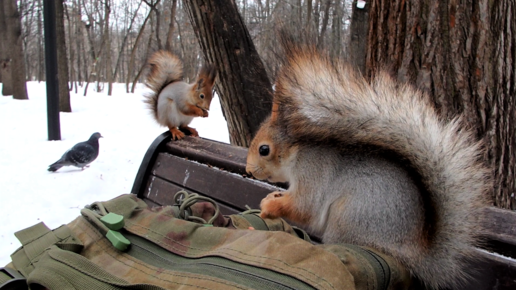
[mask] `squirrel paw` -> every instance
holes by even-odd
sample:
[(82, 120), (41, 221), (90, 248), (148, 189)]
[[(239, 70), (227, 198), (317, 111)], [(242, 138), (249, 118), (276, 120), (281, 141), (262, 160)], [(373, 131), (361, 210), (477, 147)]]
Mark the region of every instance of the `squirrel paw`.
[(184, 127), (182, 127), (180, 128), (185, 129), (189, 131), (191, 135), (189, 136), (198, 137), (199, 137), (199, 134), (197, 130), (193, 128), (186, 126)]
[(169, 127), (169, 129), (172, 135), (172, 139), (175, 140), (180, 140), (184, 138), (185, 136), (185, 134), (178, 129), (177, 128)]
[(260, 218), (276, 218), (284, 215), (285, 208), (287, 203), (289, 199), (286, 195), (281, 192), (276, 191), (269, 194), (263, 199), (260, 204), (261, 211)]

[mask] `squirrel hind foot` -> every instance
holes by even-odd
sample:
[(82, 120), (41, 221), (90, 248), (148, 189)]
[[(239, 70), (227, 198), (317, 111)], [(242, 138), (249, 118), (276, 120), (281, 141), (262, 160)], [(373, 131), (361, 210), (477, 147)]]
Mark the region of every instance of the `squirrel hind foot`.
[(172, 140), (180, 140), (184, 138), (185, 136), (185, 134), (178, 129), (174, 127), (169, 127), (169, 131), (171, 132), (172, 136)]
[(179, 128), (186, 130), (190, 132), (190, 136), (197, 137), (199, 137), (199, 134), (197, 130), (188, 126), (182, 126)]

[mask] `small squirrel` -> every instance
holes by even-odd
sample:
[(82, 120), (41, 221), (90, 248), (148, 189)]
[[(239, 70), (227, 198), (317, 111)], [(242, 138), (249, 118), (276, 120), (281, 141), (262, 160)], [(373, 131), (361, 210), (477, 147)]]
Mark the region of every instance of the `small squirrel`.
[(188, 130), (192, 136), (200, 136), (195, 129), (188, 126), (194, 117), (208, 117), (208, 113), (213, 95), (212, 91), (217, 73), (215, 66), (206, 63), (201, 69), (195, 83), (189, 84), (183, 81), (183, 72), (182, 63), (176, 55), (164, 50), (159, 50), (152, 55), (148, 61), (150, 68), (149, 72), (146, 78), (146, 86), (152, 90), (152, 93), (148, 94), (145, 101), (154, 114), (156, 121), (163, 126), (168, 126), (174, 140), (180, 140), (186, 135), (177, 128)]
[(480, 236), (491, 176), (482, 158), (484, 148), (467, 129), (461, 127), (460, 117), (446, 122), (439, 117), (428, 96), (406, 85), (395, 83), (387, 73), (380, 73), (369, 83), (357, 72), (344, 62), (333, 59), (323, 52), (308, 44), (282, 39), (286, 58), (276, 80), (271, 116), (263, 123), (250, 145), (247, 158), (246, 171), (256, 178), (273, 182), (289, 182), (287, 191), (270, 193), (260, 204), (263, 218), (283, 217), (308, 227), (311, 232), (321, 237), (324, 243), (348, 243), (375, 248), (395, 258), (429, 288), (438, 289), (445, 287), (455, 288), (470, 278), (469, 263), (476, 258), (474, 246), (482, 241)]

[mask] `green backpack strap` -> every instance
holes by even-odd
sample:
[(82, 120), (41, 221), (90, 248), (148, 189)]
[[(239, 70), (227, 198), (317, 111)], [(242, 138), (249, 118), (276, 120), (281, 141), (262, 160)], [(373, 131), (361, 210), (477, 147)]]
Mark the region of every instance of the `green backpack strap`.
[[(323, 244), (318, 246), (329, 252), (333, 253), (340, 258), (342, 262), (350, 271), (355, 279), (355, 285), (357, 289), (376, 289), (380, 290), (397, 289), (408, 289), (412, 280), (408, 271), (393, 258), (370, 248), (349, 244)], [(375, 281), (375, 286), (371, 286), (371, 281)]]
[(238, 229), (247, 229), (251, 228), (255, 230), (266, 231), (283, 231), (298, 237), (306, 241), (311, 242), (309, 235), (303, 230), (289, 224), (284, 220), (280, 218), (272, 219), (263, 219), (259, 216), (260, 212), (259, 210), (248, 210), (239, 214), (227, 216), (230, 218), (232, 226)]
[(387, 262), (380, 256), (374, 252), (365, 248), (360, 247), (355, 245), (347, 244), (346, 243), (346, 247), (353, 250), (357, 254), (361, 256), (367, 260), (373, 269), (375, 274), (377, 283), (380, 289), (387, 289), (390, 282), (391, 277), (391, 273), (390, 268)]
[(28, 289), (28, 287), (26, 283), (26, 279), (20, 273), (14, 269), (12, 269), (9, 265), (3, 268), (0, 268), (0, 289), (5, 290), (23, 290)]
[(26, 278), (34, 269), (34, 265), (45, 251), (52, 245), (56, 245), (62, 249), (75, 252), (79, 252), (82, 250), (83, 246), (82, 242), (78, 239), (66, 225), (64, 225), (52, 231), (42, 222), (35, 225), (15, 233), (15, 235), (22, 244), (22, 246), (10, 256), (16, 269)]
[[(137, 284), (130, 283), (125, 280), (111, 274), (106, 271), (101, 267), (92, 262), (85, 257), (69, 251), (65, 251), (55, 246), (51, 246), (41, 257), (35, 270), (31, 272), (26, 282), (30, 285), (36, 284), (42, 285), (49, 289), (71, 290), (82, 289), (116, 290), (131, 289), (154, 290), (165, 290), (165, 288), (153, 285), (143, 283)], [(112, 265), (113, 268), (118, 265)]]

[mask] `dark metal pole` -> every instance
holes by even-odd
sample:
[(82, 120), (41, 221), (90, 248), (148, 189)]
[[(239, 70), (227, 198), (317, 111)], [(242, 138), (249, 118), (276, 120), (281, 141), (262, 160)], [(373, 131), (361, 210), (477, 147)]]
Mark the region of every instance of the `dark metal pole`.
[(45, 50), (46, 85), (47, 91), (47, 109), (48, 131), (48, 140), (61, 140), (60, 127), (58, 81), (57, 58), (56, 33), (56, 0), (44, 0), (43, 15), (44, 13), (44, 28)]

